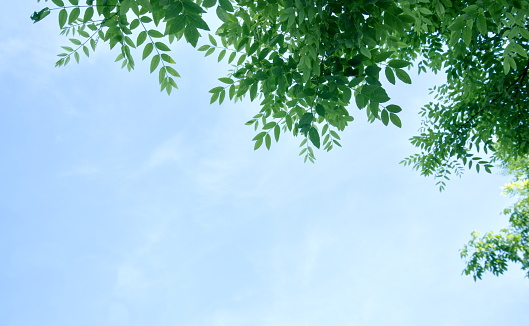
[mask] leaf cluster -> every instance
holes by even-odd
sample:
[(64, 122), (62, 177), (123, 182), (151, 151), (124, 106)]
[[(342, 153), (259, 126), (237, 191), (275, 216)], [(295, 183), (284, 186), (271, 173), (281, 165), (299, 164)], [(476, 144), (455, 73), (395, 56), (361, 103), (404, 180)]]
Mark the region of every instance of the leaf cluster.
[[(412, 80), (406, 69), (416, 63), (419, 71), (446, 72), (447, 82), (434, 88), (435, 100), (421, 108), (423, 123), (418, 135), (410, 140), (420, 151), (402, 161), (425, 174), (436, 176), (442, 189), (452, 173), (458, 175), (468, 167), (489, 172), (499, 152), (519, 157), (529, 153), (529, 123), (527, 78), (529, 67), (529, 2), (516, 0), (366, 0), (352, 1), (330, 0), (154, 0), (53, 0), (54, 8), (47, 7), (30, 16), (35, 23), (57, 10), (61, 33), (72, 36), (56, 64), (62, 67), (73, 57), (77, 62), (81, 51), (88, 55), (102, 41), (121, 50), (116, 59), (129, 70), (134, 68), (133, 50), (141, 51), (143, 60), (150, 60), (150, 73), (158, 71), (161, 88), (169, 93), (176, 85), (174, 78), (179, 77), (170, 54), (170, 43), (183, 39), (209, 56), (216, 52), (217, 60), (229, 62), (231, 69), (210, 92), (212, 102), (222, 103), (227, 97), (235, 102), (247, 97), (260, 103), (260, 109), (247, 123), (255, 128), (254, 148), (271, 147), (272, 139), (278, 141), (282, 132), (301, 137), (301, 154), (305, 160), (315, 161), (314, 148), (329, 150), (341, 144), (338, 136), (354, 119), (352, 105), (364, 111), (369, 121), (401, 127), (400, 106), (391, 102), (383, 82), (411, 84)], [(202, 15), (213, 10), (222, 25), (199, 46), (200, 30), (210, 31)]]

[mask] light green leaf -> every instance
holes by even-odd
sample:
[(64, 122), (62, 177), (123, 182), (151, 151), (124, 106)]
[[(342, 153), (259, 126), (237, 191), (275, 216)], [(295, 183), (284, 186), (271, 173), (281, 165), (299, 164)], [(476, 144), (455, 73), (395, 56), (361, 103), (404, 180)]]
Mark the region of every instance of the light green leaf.
[(179, 73), (172, 67), (170, 66), (166, 66), (166, 71), (170, 74), (175, 77), (180, 77)]
[(155, 38), (159, 38), (163, 37), (163, 35), (160, 31), (152, 29), (148, 31), (148, 35), (151, 37)]
[(146, 39), (147, 35), (146, 31), (141, 31), (138, 36), (137, 39), (136, 46), (140, 46)]
[(91, 21), (94, 14), (94, 8), (92, 7), (88, 7), (85, 11), (83, 18), (83, 22), (87, 23), (85, 22)]
[(65, 26), (67, 19), (68, 14), (67, 13), (66, 9), (61, 9), (58, 16), (59, 25), (61, 29)]
[(161, 42), (156, 42), (155, 44), (156, 48), (162, 51), (170, 51), (170, 48), (165, 44)]
[(147, 43), (143, 51), (142, 58), (142, 60), (146, 59), (151, 53), (152, 52), (154, 47), (152, 43)]
[(159, 63), (160, 63), (160, 56), (158, 55), (156, 55), (152, 57), (150, 67), (150, 73), (151, 73), (157, 68)]
[(224, 57), (226, 53), (226, 50), (224, 49), (219, 53), (218, 58), (218, 62), (222, 61), (222, 60)]
[(232, 84), (234, 83), (233, 79), (224, 77), (218, 79), (220, 80), (220, 81), (227, 84)]
[(270, 134), (266, 134), (265, 139), (265, 144), (267, 149), (270, 150), (271, 146), (271, 138)]

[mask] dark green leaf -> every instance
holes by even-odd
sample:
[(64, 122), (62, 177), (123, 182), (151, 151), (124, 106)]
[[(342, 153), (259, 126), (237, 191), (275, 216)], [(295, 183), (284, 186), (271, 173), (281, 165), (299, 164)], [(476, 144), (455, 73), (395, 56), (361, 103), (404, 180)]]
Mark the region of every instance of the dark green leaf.
[(395, 69), (395, 72), (398, 78), (405, 83), (410, 84), (412, 83), (411, 79), (407, 72), (402, 69)]
[(388, 65), (393, 68), (401, 68), (409, 66), (411, 63), (405, 60), (396, 59), (394, 60), (389, 61)]
[(230, 1), (231, 0), (219, 0), (219, 4), (225, 11), (229, 12), (233, 12), (234, 10), (234, 9)]
[(198, 15), (188, 15), (187, 18), (187, 23), (191, 26), (195, 28), (202, 29), (208, 31), (210, 30), (209, 27), (205, 21)]
[(72, 24), (73, 23), (78, 19), (80, 14), (80, 10), (79, 7), (75, 7), (77, 8), (72, 9), (69, 16), (68, 20), (68, 24)]
[(390, 114), (390, 119), (392, 123), (396, 126), (400, 128), (402, 127), (402, 124), (400, 119), (397, 114), (391, 113)]
[(320, 138), (319, 134), (317, 130), (314, 126), (312, 126), (309, 131), (309, 136), (310, 140), (312, 143), (316, 148), (320, 148)]
[(189, 43), (194, 47), (197, 45), (199, 34), (198, 30), (196, 28), (192, 28), (188, 26), (184, 31), (184, 35), (188, 43)]
[(381, 120), (384, 125), (387, 126), (389, 122), (389, 114), (387, 110), (382, 110), (381, 113)]
[(386, 108), (389, 112), (394, 113), (398, 113), (402, 111), (401, 107), (397, 105), (391, 104), (386, 107)]
[(203, 2), (203, 6), (206, 8), (208, 8), (212, 7), (216, 4), (216, 0), (204, 0)]

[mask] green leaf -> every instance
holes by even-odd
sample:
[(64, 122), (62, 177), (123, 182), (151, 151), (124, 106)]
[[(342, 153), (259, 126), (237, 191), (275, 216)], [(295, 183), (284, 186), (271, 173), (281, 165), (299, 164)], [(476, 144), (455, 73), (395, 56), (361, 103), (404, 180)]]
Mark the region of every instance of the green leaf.
[(148, 31), (148, 35), (151, 37), (155, 38), (159, 38), (163, 37), (163, 35), (160, 31), (152, 29)]
[(228, 12), (233, 12), (234, 10), (234, 9), (230, 1), (231, 0), (219, 0), (219, 4), (221, 8)]
[(266, 134), (265, 139), (265, 144), (267, 149), (270, 150), (271, 146), (271, 138), (270, 134)]
[(33, 20), (33, 23), (36, 23), (40, 21), (50, 14), (50, 11), (48, 7), (46, 7), (41, 10), (41, 11), (33, 13), (30, 18)]
[(486, 36), (488, 32), (487, 28), (487, 24), (486, 19), (483, 13), (480, 13), (477, 18), (476, 20), (476, 24), (479, 32), (483, 35)]
[(223, 78), (219, 78), (220, 81), (227, 84), (232, 84), (234, 83), (233, 79), (224, 77)]
[(389, 122), (389, 114), (387, 110), (382, 110), (381, 113), (381, 120), (384, 125), (387, 126)]
[(150, 73), (152, 73), (157, 67), (160, 62), (160, 56), (158, 55), (154, 55), (156, 56), (153, 56), (151, 61), (150, 68)]
[(229, 64), (232, 63), (235, 58), (237, 53), (236, 52), (232, 52), (229, 57), (228, 62)]
[(220, 93), (213, 93), (210, 100), (210, 104), (211, 104), (218, 100), (219, 94)]
[(67, 13), (66, 9), (61, 9), (58, 16), (59, 25), (61, 29), (65, 26), (67, 19), (68, 14)]
[(85, 23), (91, 20), (94, 14), (94, 8), (92, 7), (88, 7), (85, 11), (83, 19), (83, 23), (84, 21)]
[(224, 22), (227, 23), (231, 22), (230, 21), (229, 16), (225, 9), (224, 10), (221, 6), (217, 6), (216, 11), (216, 13), (219, 19)]
[(61, 0), (52, 0), (53, 3), (59, 7), (64, 7), (64, 2)]
[(402, 69), (395, 69), (395, 72), (397, 76), (401, 81), (405, 83), (410, 84), (412, 83), (411, 78), (408, 74), (407, 72)]
[(221, 92), (224, 88), (225, 87), (219, 86), (217, 87), (216, 87), (210, 90), (209, 92), (212, 93), (217, 93)]
[(402, 124), (400, 119), (397, 114), (391, 113), (390, 114), (390, 119), (392, 123), (396, 126), (400, 128), (402, 127)]
[(206, 57), (212, 54), (215, 50), (215, 49), (216, 48), (212, 47), (210, 48), (206, 51), (205, 56)]
[(312, 126), (309, 131), (309, 138), (312, 143), (316, 148), (320, 148), (320, 138), (319, 134), (317, 130), (314, 126)]
[(226, 50), (224, 49), (219, 53), (218, 58), (218, 62), (222, 61), (222, 60), (224, 57), (226, 53)]
[(394, 113), (398, 113), (402, 111), (401, 107), (397, 105), (391, 104), (386, 107), (386, 108), (389, 112)]
[(166, 71), (170, 74), (175, 77), (180, 77), (179, 73), (172, 67), (170, 66), (166, 66)]
[(73, 23), (78, 19), (80, 15), (80, 11), (79, 7), (75, 7), (77, 8), (72, 9), (69, 16), (68, 20), (68, 24), (72, 24)]
[(143, 51), (142, 58), (142, 60), (146, 59), (151, 53), (152, 52), (154, 47), (152, 43), (147, 43)]
[(76, 45), (80, 45), (82, 44), (80, 40), (72, 38), (68, 39), (74, 44)]
[(263, 138), (259, 138), (261, 139), (258, 139), (255, 141), (254, 150), (256, 150), (261, 147), (261, 146), (263, 143)]
[(396, 59), (388, 62), (388, 65), (393, 68), (401, 68), (409, 66), (411, 63), (405, 60)]
[(204, 0), (202, 5), (206, 8), (208, 8), (212, 7), (216, 4), (216, 0)]
[(138, 19), (134, 19), (130, 24), (129, 29), (132, 30), (138, 27), (140, 23)]
[(395, 85), (396, 81), (395, 79), (395, 75), (392, 69), (388, 66), (385, 69), (385, 74), (386, 78), (391, 84)]
[(266, 130), (274, 128), (277, 124), (277, 123), (273, 121), (271, 122), (266, 123), (263, 127), (264, 130)]
[(199, 15), (188, 15), (187, 17), (187, 21), (190, 26), (196, 28), (202, 29), (208, 31), (210, 30), (208, 25), (207, 24)]
[(451, 24), (447, 27), (452, 31), (458, 31), (463, 29), (466, 25), (466, 21), (464, 16), (462, 15), (461, 15)]
[(140, 46), (146, 39), (147, 35), (146, 31), (141, 31), (138, 36), (137, 39), (136, 46)]
[(281, 130), (279, 125), (276, 125), (274, 128), (274, 137), (277, 143), (277, 141), (279, 141), (280, 136), (280, 132)]
[(155, 44), (156, 48), (162, 51), (170, 51), (170, 48), (165, 44), (161, 42), (156, 42)]
[(197, 29), (188, 26), (184, 31), (184, 34), (185, 38), (189, 44), (190, 43), (193, 47), (196, 47), (198, 41), (199, 35), (199, 33)]

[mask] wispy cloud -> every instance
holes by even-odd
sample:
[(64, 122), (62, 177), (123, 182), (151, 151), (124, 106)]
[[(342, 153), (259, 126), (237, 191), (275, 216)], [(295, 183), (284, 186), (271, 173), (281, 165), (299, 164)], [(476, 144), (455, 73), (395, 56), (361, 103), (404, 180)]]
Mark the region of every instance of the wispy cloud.
[(179, 163), (183, 160), (185, 156), (184, 152), (184, 146), (181, 145), (181, 138), (179, 135), (175, 135), (162, 143), (154, 149), (150, 155), (146, 165), (146, 169), (153, 169), (164, 165), (171, 164)]
[(68, 170), (61, 172), (57, 173), (59, 177), (67, 177), (82, 176), (86, 176), (95, 175), (99, 173), (100, 173), (100, 169), (94, 166), (90, 165), (77, 165)]

